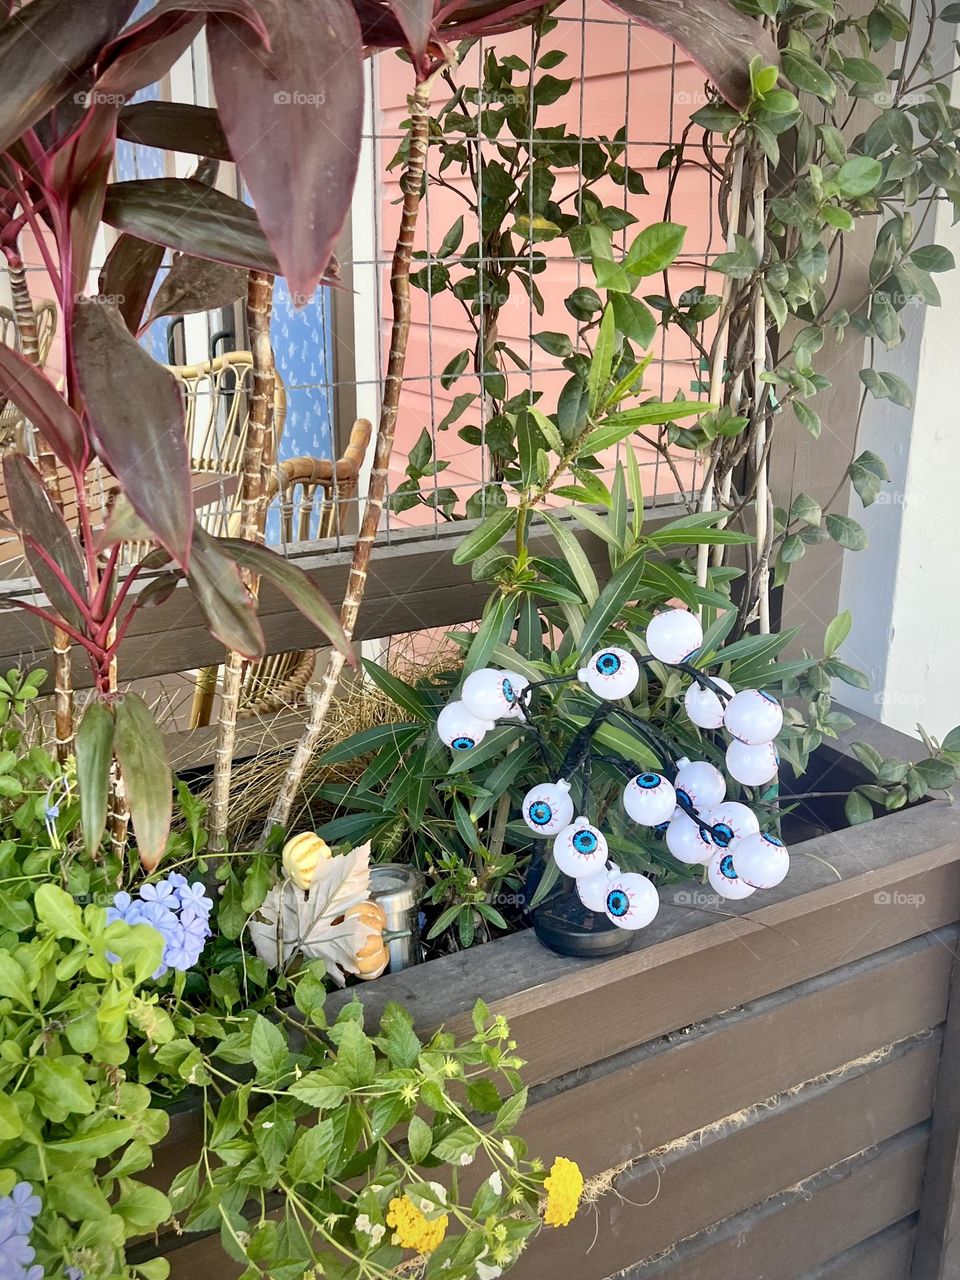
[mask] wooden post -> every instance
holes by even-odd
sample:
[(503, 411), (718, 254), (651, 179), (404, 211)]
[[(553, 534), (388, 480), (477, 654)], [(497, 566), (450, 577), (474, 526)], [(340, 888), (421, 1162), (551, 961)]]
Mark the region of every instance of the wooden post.
[[(249, 424), (246, 441), (240, 497), (240, 537), (249, 540), (262, 540), (265, 513), (263, 507), (263, 466), (266, 444), (273, 425), (274, 391), (274, 369), (270, 335), (274, 277), (264, 272), (251, 272), (248, 285), (247, 314), (253, 360), (253, 376)], [(225, 848), (233, 754), (243, 670), (246, 659), (236, 651), (229, 651), (225, 662), (210, 808), (209, 835), (211, 849), (216, 851)], [(245, 582), (252, 595), (257, 597), (260, 582), (256, 575), (244, 572)]]
[[(371, 476), (362, 523), (355, 547), (345, 596), (341, 609), (341, 624), (348, 640), (353, 636), (364, 594), (372, 549), (387, 494), (389, 461), (392, 451), (410, 328), (410, 270), (416, 225), (422, 195), (429, 135), (430, 80), (419, 84), (411, 96), (407, 162), (401, 182), (404, 200), (400, 228), (393, 258), (391, 278), (393, 318), (388, 366)], [(263, 844), (276, 826), (285, 826), (309, 760), (315, 751), (345, 663), (343, 653), (334, 649), (330, 653), (321, 685), (308, 685), (309, 717), (261, 836)]]

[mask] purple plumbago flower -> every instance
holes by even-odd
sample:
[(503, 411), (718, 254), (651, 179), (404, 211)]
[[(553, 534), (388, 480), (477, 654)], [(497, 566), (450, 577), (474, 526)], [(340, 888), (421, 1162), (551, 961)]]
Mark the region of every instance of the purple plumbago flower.
[(157, 930), (165, 940), (160, 966), (152, 975), (155, 980), (163, 977), (170, 968), (184, 972), (196, 965), (211, 933), (208, 918), (214, 902), (206, 896), (202, 882), (191, 884), (180, 873), (171, 873), (164, 881), (140, 886), (138, 901), (126, 893), (115, 894), (114, 903), (108, 910), (108, 921), (122, 920), (129, 924), (145, 923)]
[(139, 890), (139, 897), (145, 902), (157, 902), (172, 907), (176, 906), (176, 899), (174, 887), (167, 879), (156, 883), (148, 883), (141, 886)]
[(34, 1192), (32, 1185), (26, 1182), (20, 1182), (14, 1186), (9, 1195), (0, 1198), (0, 1280), (43, 1280), (43, 1268), (34, 1264), (35, 1252), (29, 1240), (35, 1219), (42, 1207), (41, 1200)]
[(15, 1230), (21, 1234), (28, 1234), (32, 1228), (33, 1221), (40, 1212), (42, 1205), (40, 1198), (34, 1193), (32, 1185), (26, 1182), (16, 1184), (10, 1194), (4, 1201), (0, 1201), (0, 1209), (9, 1206), (13, 1214)]
[(193, 911), (206, 917), (212, 910), (213, 902), (205, 893), (205, 887), (200, 881), (191, 885), (185, 884), (178, 889), (179, 904), (182, 909)]

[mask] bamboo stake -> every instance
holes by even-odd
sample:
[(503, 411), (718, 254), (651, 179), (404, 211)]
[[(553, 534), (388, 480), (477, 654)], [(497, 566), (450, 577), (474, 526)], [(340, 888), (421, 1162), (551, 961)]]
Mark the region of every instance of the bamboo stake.
[[(340, 616), (341, 624), (348, 639), (352, 638), (366, 584), (371, 553), (387, 492), (388, 468), (392, 450), (409, 335), (411, 314), (409, 277), (415, 231), (424, 182), (429, 126), (430, 80), (418, 85), (409, 100), (410, 115), (408, 155), (401, 183), (403, 206), (399, 233), (392, 262), (391, 285), (393, 312), (390, 349), (371, 475), (361, 527), (354, 550), (350, 574)], [(346, 659), (338, 650), (331, 648), (321, 685), (312, 683), (305, 692), (310, 710), (308, 720), (264, 827), (261, 843), (265, 843), (274, 827), (285, 826), (308, 763), (317, 746)]]
[[(240, 538), (262, 541), (265, 515), (262, 502), (264, 487), (264, 460), (273, 423), (275, 376), (270, 334), (274, 278), (267, 273), (252, 271), (249, 276), (247, 298), (247, 319), (253, 362), (251, 401), (240, 493)], [(211, 850), (222, 851), (226, 845), (231, 775), (243, 670), (246, 659), (236, 651), (229, 651), (224, 664), (210, 805), (209, 836)], [(259, 576), (243, 571), (244, 582), (255, 599), (259, 588)]]
[[(54, 655), (54, 714), (56, 755), (59, 763), (65, 764), (74, 751), (74, 705), (71, 663), (71, 644), (67, 633), (59, 628), (54, 628), (52, 648)], [(39, 338), (35, 314), (22, 258), (17, 254), (8, 258), (8, 271), (16, 326), (20, 339), (20, 354), (31, 363), (39, 366)], [(59, 470), (56, 457), (43, 436), (27, 421), (20, 446), (26, 453), (31, 440), (35, 449), (40, 474), (58, 507), (62, 509), (63, 501)]]
[[(723, 276), (719, 329), (713, 346), (710, 375), (709, 402), (720, 405), (723, 394), (723, 378), (727, 352), (730, 321), (730, 304), (733, 286), (730, 276)], [(733, 250), (735, 243), (735, 236), (740, 224), (740, 209), (744, 160), (744, 146), (740, 142), (733, 157), (727, 226), (727, 250)], [(717, 437), (713, 444), (712, 454), (702, 486), (698, 506), (700, 511), (707, 512), (715, 509), (715, 473), (724, 437)], [(710, 549), (706, 543), (697, 548), (697, 580), (700, 587), (706, 586)]]
[[(769, 564), (770, 544), (769, 499), (769, 463), (766, 445), (767, 441), (766, 410), (761, 407), (756, 427), (754, 446), (754, 464), (756, 468), (756, 513), (757, 565), (755, 590), (757, 595), (760, 632), (766, 634), (770, 632)], [(766, 365), (766, 307), (762, 290), (758, 286), (755, 291), (754, 311), (753, 392), (755, 405), (761, 402), (765, 384), (760, 380)], [(761, 262), (765, 249), (765, 219), (767, 168), (765, 160), (760, 160), (756, 169), (753, 197), (753, 243)]]

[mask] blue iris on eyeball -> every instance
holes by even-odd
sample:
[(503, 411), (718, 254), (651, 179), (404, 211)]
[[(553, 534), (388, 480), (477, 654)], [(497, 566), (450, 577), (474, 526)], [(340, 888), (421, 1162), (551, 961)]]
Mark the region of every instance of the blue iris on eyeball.
[(543, 826), (549, 824), (553, 816), (553, 811), (550, 805), (544, 801), (536, 801), (529, 808), (529, 818), (538, 826)]
[(578, 853), (586, 855), (591, 854), (597, 850), (598, 846), (598, 842), (596, 834), (591, 829), (582, 829), (575, 834), (572, 840), (572, 844)]
[(737, 874), (734, 868), (732, 855), (726, 854), (720, 861), (720, 870), (722, 875), (729, 879), (737, 879)]
[(474, 739), (465, 735), (461, 735), (453, 740), (450, 745), (453, 750), (460, 751), (473, 749), (476, 744)]
[(629, 909), (630, 905), (628, 896), (622, 889), (614, 889), (607, 895), (606, 908), (607, 912), (613, 917), (618, 918), (625, 916)]
[(622, 665), (621, 660), (615, 652), (610, 651), (606, 651), (599, 656), (596, 661), (597, 670), (604, 675), (612, 675), (619, 671)]
[[(721, 848), (727, 848), (734, 838), (734, 833), (731, 827), (724, 823), (717, 823), (712, 829), (711, 834), (711, 838), (716, 845)], [(730, 861), (728, 856), (724, 861)], [(728, 874), (725, 870), (724, 874)]]

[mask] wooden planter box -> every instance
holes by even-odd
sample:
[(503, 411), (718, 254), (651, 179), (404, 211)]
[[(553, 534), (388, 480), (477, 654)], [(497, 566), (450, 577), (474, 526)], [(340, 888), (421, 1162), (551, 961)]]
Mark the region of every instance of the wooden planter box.
[[(924, 1280), (960, 1277), (960, 1233), (954, 1228), (954, 1178), (960, 1128), (960, 993), (950, 1002), (960, 911), (960, 811), (936, 801), (795, 845), (791, 873), (784, 885), (743, 902), (719, 904), (694, 882), (665, 888), (660, 915), (627, 955), (588, 963), (555, 956), (525, 932), (331, 997), (332, 1006), (358, 994), (374, 1016), (390, 999), (406, 1003), (421, 1030), (466, 1027), (477, 995), (508, 1017), (532, 1091), (520, 1132), (545, 1159), (564, 1153), (609, 1188), (565, 1230), (543, 1229), (510, 1274), (520, 1280), (600, 1280), (619, 1275), (676, 1280)], [(175, 1280), (219, 1280), (239, 1273), (215, 1237), (162, 1240)], [(156, 1173), (169, 1175), (188, 1160), (197, 1135), (191, 1115), (176, 1116)], [(917, 744), (863, 720), (853, 734), (905, 757)], [(850, 769), (842, 750), (825, 761), (824, 791), (831, 771)]]

